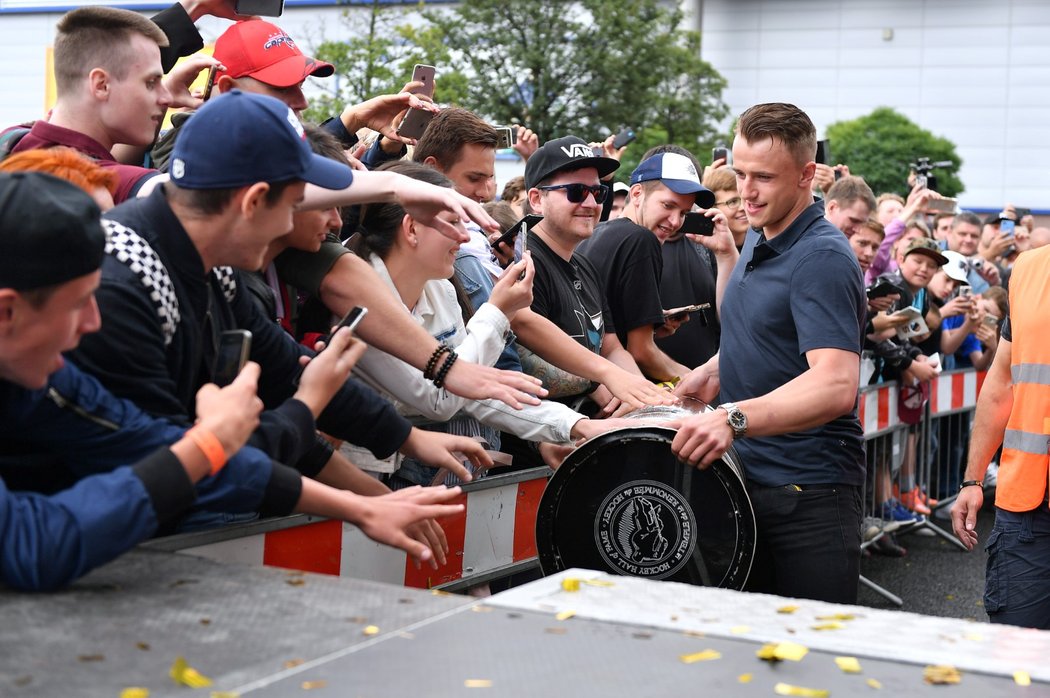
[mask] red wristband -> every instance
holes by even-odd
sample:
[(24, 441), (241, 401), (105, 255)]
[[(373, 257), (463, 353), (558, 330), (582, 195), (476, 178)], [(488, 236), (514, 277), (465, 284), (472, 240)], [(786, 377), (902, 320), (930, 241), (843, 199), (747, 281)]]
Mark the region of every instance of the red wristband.
[(206, 457), (211, 466), (209, 475), (214, 476), (225, 466), (227, 460), (224, 448), (215, 435), (198, 426), (192, 428), (185, 433), (186, 437), (190, 438)]

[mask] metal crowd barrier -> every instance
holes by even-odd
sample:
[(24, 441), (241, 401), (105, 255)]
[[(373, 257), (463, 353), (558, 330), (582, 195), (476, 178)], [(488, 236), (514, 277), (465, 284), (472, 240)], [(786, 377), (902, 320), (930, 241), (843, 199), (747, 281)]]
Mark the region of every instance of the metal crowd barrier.
[[(963, 472), (977, 395), (984, 377), (983, 373), (971, 369), (944, 373), (931, 381), (928, 399), (917, 424), (904, 423), (898, 415), (899, 384), (891, 382), (865, 387), (860, 392), (859, 415), (864, 431), (868, 469), (863, 549), (872, 546), (888, 533), (907, 534), (924, 529), (965, 550), (952, 532), (948, 512), (957, 495)], [(883, 516), (883, 504), (890, 496), (899, 500), (902, 493), (898, 483), (909, 473), (913, 473), (922, 501), (931, 511), (916, 522), (897, 525), (887, 523)], [(898, 606), (903, 606), (903, 599), (861, 575), (861, 583)]]

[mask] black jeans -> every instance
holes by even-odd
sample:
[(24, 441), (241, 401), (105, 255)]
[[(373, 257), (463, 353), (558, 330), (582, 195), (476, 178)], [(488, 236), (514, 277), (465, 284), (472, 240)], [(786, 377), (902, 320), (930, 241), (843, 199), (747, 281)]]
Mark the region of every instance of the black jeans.
[(861, 487), (835, 484), (769, 487), (752, 484), (748, 487), (757, 525), (756, 554), (745, 590), (756, 592), (850, 604), (856, 603), (858, 591), (862, 512)]

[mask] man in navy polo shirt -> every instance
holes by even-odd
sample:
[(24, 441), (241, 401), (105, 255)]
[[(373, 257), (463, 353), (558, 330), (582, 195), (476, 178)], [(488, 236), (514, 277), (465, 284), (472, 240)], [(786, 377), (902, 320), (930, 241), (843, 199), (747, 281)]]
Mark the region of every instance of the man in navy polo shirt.
[(733, 443), (744, 464), (758, 531), (756, 555), (747, 590), (846, 603), (856, 602), (859, 567), (862, 486), (865, 478), (863, 435), (856, 410), (865, 301), (860, 269), (845, 237), (824, 216), (822, 204), (813, 202), (810, 192), (815, 169), (816, 131), (809, 117), (793, 105), (776, 103), (753, 106), (739, 118), (733, 153), (738, 186), (751, 227), (722, 303), (722, 333), (719, 354), (684, 378), (677, 392), (722, 401), (718, 410), (683, 419), (671, 448), (680, 459), (705, 469)]

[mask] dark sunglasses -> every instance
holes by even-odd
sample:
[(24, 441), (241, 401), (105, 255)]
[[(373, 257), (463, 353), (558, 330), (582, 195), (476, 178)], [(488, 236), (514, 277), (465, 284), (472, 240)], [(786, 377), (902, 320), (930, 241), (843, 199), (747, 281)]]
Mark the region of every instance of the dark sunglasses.
[(578, 204), (583, 202), (587, 194), (591, 194), (597, 204), (602, 204), (608, 195), (609, 189), (606, 185), (589, 185), (578, 183), (542, 186), (536, 188), (544, 191), (565, 190), (567, 199), (571, 203)]

